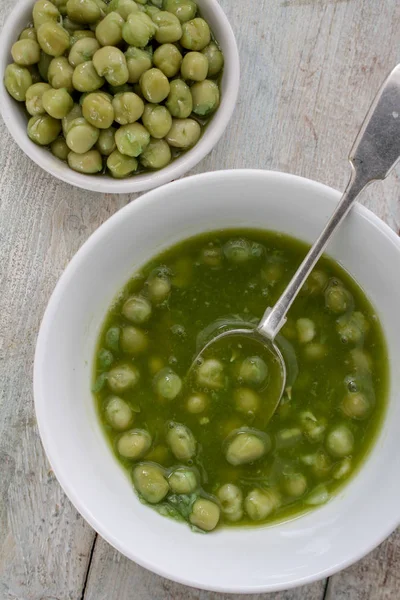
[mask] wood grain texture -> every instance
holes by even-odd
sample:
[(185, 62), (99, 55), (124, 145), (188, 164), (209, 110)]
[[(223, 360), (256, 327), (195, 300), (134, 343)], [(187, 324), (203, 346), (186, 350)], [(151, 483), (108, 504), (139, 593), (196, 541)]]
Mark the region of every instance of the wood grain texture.
[[(0, 122), (0, 414), (0, 600), (156, 600), (227, 600), (227, 596), (194, 590), (166, 581), (131, 563), (93, 533), (64, 496), (49, 467), (41, 446), (34, 417), (31, 383), (34, 347), (40, 320), (57, 279), (77, 249), (100, 224), (135, 196), (114, 196), (83, 192), (51, 178), (23, 155)], [(220, 0), (237, 35), (242, 65), (242, 83), (237, 110), (227, 131), (216, 148), (192, 173), (228, 168), (263, 168), (286, 171), (315, 179), (342, 190), (349, 172), (346, 157), (362, 119), (382, 79), (400, 59), (400, 3), (396, 0)], [(327, 600), (395, 600), (399, 599), (400, 533), (395, 534), (364, 560), (328, 580)], [(384, 183), (376, 184), (365, 196), (363, 202), (397, 231), (400, 227), (399, 168)], [(325, 581), (298, 590), (256, 597), (274, 600), (323, 600)], [(13, 6), (15, 0), (1, 0), (0, 27)]]

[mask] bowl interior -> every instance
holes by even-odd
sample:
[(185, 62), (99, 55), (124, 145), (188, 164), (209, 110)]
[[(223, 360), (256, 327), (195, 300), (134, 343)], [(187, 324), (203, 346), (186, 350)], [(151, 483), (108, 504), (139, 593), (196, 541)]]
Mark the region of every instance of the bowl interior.
[[(210, 152), (222, 135), (232, 115), (238, 95), (240, 70), (238, 51), (234, 34), (227, 18), (216, 0), (196, 0), (203, 16), (209, 23), (213, 32), (221, 47), (225, 57), (225, 63), (221, 85), (221, 104), (206, 128), (199, 142), (190, 150), (159, 171), (141, 174), (127, 179), (117, 180), (107, 175), (84, 175), (71, 170), (67, 165), (54, 157), (48, 149), (36, 145), (26, 136), (27, 116), (24, 110), (24, 105), (13, 100), (6, 91), (2, 75), (0, 83), (0, 112), (10, 132), (19, 146), (34, 162), (57, 178), (81, 188), (106, 193), (129, 193), (151, 189), (176, 179), (192, 168)], [(12, 62), (10, 50), (18, 35), (31, 19), (34, 0), (20, 0), (6, 22), (0, 36), (0, 73), (3, 74), (6, 66)]]
[[(230, 171), (212, 173), (185, 179), (149, 193), (117, 213), (93, 235), (73, 259), (60, 281), (49, 304), (40, 332), (35, 363), (35, 401), (41, 436), (50, 461), (62, 486), (79, 511), (104, 538), (131, 559), (164, 576), (196, 587), (229, 592), (271, 591), (298, 585), (327, 575), (355, 561), (384, 539), (397, 525), (400, 519), (398, 496), (400, 489), (397, 464), (398, 432), (400, 425), (400, 371), (393, 368), (390, 375), (390, 402), (382, 431), (371, 453), (357, 476), (327, 505), (302, 517), (285, 523), (263, 528), (222, 530), (210, 535), (195, 535), (186, 527), (162, 517), (139, 502), (127, 477), (115, 460), (100, 429), (90, 391), (90, 381), (95, 343), (106, 311), (116, 294), (136, 269), (161, 250), (191, 235), (220, 228), (251, 227), (277, 230), (311, 242), (321, 230), (339, 197), (338, 193), (322, 185), (289, 175), (259, 171)], [(393, 275), (393, 267), (400, 259), (400, 242), (393, 232), (368, 210), (356, 206), (329, 247), (329, 252), (361, 285), (378, 311), (385, 332), (392, 365), (400, 359), (400, 325), (397, 315), (400, 298), (400, 283)]]

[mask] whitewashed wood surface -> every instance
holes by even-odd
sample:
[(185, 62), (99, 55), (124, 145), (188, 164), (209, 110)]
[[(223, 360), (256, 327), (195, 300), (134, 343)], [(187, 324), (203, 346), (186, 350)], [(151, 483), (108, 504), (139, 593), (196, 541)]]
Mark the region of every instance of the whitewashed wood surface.
[[(134, 197), (86, 193), (55, 180), (35, 166), (15, 145), (2, 122), (0, 124), (0, 600), (227, 600), (228, 596), (189, 589), (155, 576), (125, 559), (92, 531), (67, 500), (48, 466), (39, 438), (34, 415), (32, 391), (32, 369), (35, 341), (46, 303), (62, 270), (83, 242), (106, 219)], [(318, 180), (342, 190), (349, 172), (346, 157), (356, 132), (374, 94), (388, 71), (400, 60), (400, 0), (220, 0), (237, 35), (242, 63), (241, 93), (234, 118), (218, 146), (193, 172), (242, 167), (282, 170)], [(256, 597), (279, 600), (399, 600), (400, 596), (400, 533), (396, 533), (369, 556), (331, 579), (286, 592)], [(364, 202), (399, 233), (400, 222), (399, 169), (386, 182), (377, 184), (364, 196)], [(0, 27), (14, 4), (14, 0), (0, 0)]]

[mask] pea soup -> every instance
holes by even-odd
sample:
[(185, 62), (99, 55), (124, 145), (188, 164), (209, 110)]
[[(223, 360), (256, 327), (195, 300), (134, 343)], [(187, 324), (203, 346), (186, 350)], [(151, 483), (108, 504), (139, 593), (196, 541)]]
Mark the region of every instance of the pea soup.
[(216, 231), (184, 241), (150, 261), (128, 282), (107, 314), (96, 351), (93, 390), (103, 430), (118, 461), (129, 475), (140, 499), (166, 516), (185, 521), (196, 531), (210, 531), (219, 526), (258, 525), (295, 516), (325, 503), (356, 472), (375, 439), (385, 411), (388, 364), (386, 348), (378, 318), (360, 287), (333, 261), (324, 257), (313, 271), (293, 305), (277, 341), (287, 364), (288, 380), (277, 410), (273, 411), (281, 386), (280, 372), (274, 357), (246, 338), (229, 337), (209, 349), (189, 371), (197, 352), (218, 332), (235, 328), (254, 328), (268, 304), (273, 306), (307, 252), (306, 244), (278, 233), (254, 230)]

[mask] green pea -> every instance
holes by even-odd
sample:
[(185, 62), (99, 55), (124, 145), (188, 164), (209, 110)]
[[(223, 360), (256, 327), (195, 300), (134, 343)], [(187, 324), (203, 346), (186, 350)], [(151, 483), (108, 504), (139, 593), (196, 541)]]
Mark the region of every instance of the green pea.
[(112, 101), (115, 115), (115, 119), (119, 124), (124, 125), (136, 122), (142, 116), (144, 109), (144, 101), (136, 94), (128, 91), (127, 93), (117, 94)]
[(171, 161), (172, 156), (170, 148), (168, 144), (165, 140), (151, 138), (150, 143), (140, 156), (140, 161), (143, 166), (150, 169), (159, 169), (163, 168), (168, 165)]
[(91, 24), (95, 23), (101, 19), (102, 15), (102, 11), (99, 5), (93, 0), (68, 0), (67, 5), (67, 13), (69, 18), (77, 23), (87, 24)]
[(79, 104), (74, 104), (73, 108), (72, 109), (65, 118), (62, 119), (62, 124), (63, 134), (66, 139), (67, 135), (71, 125), (76, 119), (79, 119), (83, 117), (81, 108)]
[(261, 431), (250, 429), (239, 429), (232, 434), (228, 439), (225, 450), (225, 455), (226, 459), (230, 464), (235, 466), (252, 463), (263, 457), (271, 448), (271, 441), (269, 436)]
[(105, 337), (106, 346), (110, 349), (115, 352), (119, 352), (119, 350), (120, 328), (116, 327), (112, 327), (107, 330)]
[(100, 45), (96, 39), (90, 38), (85, 37), (75, 42), (75, 43), (71, 48), (68, 58), (69, 63), (74, 68), (83, 63), (92, 60), (94, 55), (100, 47)]
[(105, 415), (107, 420), (111, 427), (117, 431), (123, 431), (130, 427), (134, 419), (134, 415), (129, 405), (122, 399), (116, 396), (112, 396), (107, 402), (105, 409)]
[(115, 178), (122, 178), (126, 177), (130, 175), (137, 170), (138, 165), (138, 161), (134, 158), (121, 154), (118, 150), (114, 150), (108, 158), (107, 163), (107, 167), (110, 171), (112, 176)]
[(207, 76), (208, 72), (208, 62), (207, 58), (203, 53), (197, 52), (188, 52), (185, 56), (182, 63), (181, 70), (181, 75), (183, 79), (191, 80), (199, 82), (205, 80)]
[(345, 343), (349, 343), (358, 344), (363, 341), (368, 329), (368, 322), (364, 315), (357, 310), (348, 317), (344, 316), (339, 318), (336, 324), (336, 329), (341, 339)]
[(76, 30), (70, 34), (70, 48), (72, 48), (76, 42), (81, 40), (84, 39), (95, 39), (95, 33), (90, 30)]
[(114, 357), (112, 353), (108, 350), (104, 348), (103, 348), (98, 352), (97, 359), (97, 365), (99, 369), (104, 371), (109, 369), (113, 363), (114, 361)]
[(133, 479), (134, 485), (138, 493), (148, 502), (152, 504), (156, 504), (165, 498), (169, 491), (169, 486), (162, 469), (157, 465), (150, 463), (142, 463), (134, 468), (133, 473)]
[(202, 263), (212, 268), (220, 268), (222, 265), (222, 252), (221, 248), (211, 246), (204, 248), (201, 252), (201, 259)]
[(221, 504), (222, 513), (227, 520), (231, 522), (236, 522), (242, 519), (243, 515), (243, 494), (240, 488), (233, 484), (228, 483), (218, 489), (217, 496)]
[(123, 434), (119, 439), (117, 445), (117, 449), (120, 455), (126, 458), (134, 460), (138, 460), (144, 456), (149, 450), (152, 443), (152, 439), (149, 433), (142, 429), (134, 429)]
[(96, 147), (103, 156), (109, 156), (116, 150), (115, 135), (116, 130), (113, 126), (109, 128), (101, 131), (97, 142)]
[(258, 387), (265, 384), (266, 380), (268, 376), (268, 368), (266, 364), (262, 358), (258, 356), (252, 356), (244, 359), (240, 366), (238, 375), (240, 380), (249, 385)]
[(58, 137), (51, 145), (51, 150), (53, 155), (57, 158), (63, 161), (67, 161), (68, 155), (70, 151), (63, 137)]
[(213, 390), (219, 390), (224, 388), (226, 383), (224, 371), (224, 367), (221, 361), (212, 358), (204, 360), (197, 368), (196, 375), (197, 383), (200, 387)]
[(171, 282), (169, 278), (165, 273), (161, 273), (156, 271), (156, 272), (151, 274), (147, 281), (148, 287), (148, 291), (149, 297), (152, 303), (156, 305), (160, 305), (167, 300), (170, 294), (171, 290)]
[(122, 32), (123, 38), (129, 45), (141, 48), (145, 47), (153, 37), (157, 30), (157, 26), (148, 15), (142, 12), (137, 13), (132, 13), (128, 15), (127, 20), (123, 27)]
[(88, 123), (85, 118), (78, 118), (71, 122), (66, 139), (67, 146), (75, 153), (80, 154), (86, 154), (96, 143), (99, 137), (99, 130)]
[(151, 18), (157, 27), (155, 34), (156, 41), (161, 44), (168, 43), (178, 42), (182, 36), (182, 28), (179, 19), (171, 13), (166, 11), (159, 11)]
[(18, 41), (14, 43), (11, 49), (11, 52), (14, 62), (22, 66), (28, 66), (39, 63), (40, 57), (40, 47), (37, 41), (29, 39), (24, 39)]
[(63, 55), (70, 45), (70, 37), (68, 32), (60, 25), (49, 21), (40, 26), (37, 32), (39, 45), (44, 52), (50, 56), (57, 57)]
[(172, 119), (171, 115), (166, 107), (154, 104), (146, 104), (142, 117), (142, 122), (153, 138), (161, 139), (166, 136), (170, 129), (172, 124)]
[(98, 75), (102, 77), (104, 76), (108, 83), (113, 86), (119, 86), (128, 82), (129, 74), (125, 57), (120, 49), (110, 46), (105, 46), (96, 52), (93, 58), (93, 63)]
[(182, 35), (180, 42), (183, 47), (190, 50), (199, 51), (206, 47), (210, 43), (211, 35), (209, 27), (205, 20), (199, 18), (195, 18), (182, 24)]
[(68, 164), (70, 168), (78, 172), (85, 174), (95, 174), (100, 172), (103, 170), (103, 166), (101, 154), (96, 150), (91, 150), (83, 154), (79, 154), (71, 151), (68, 155)]
[(258, 394), (254, 390), (244, 387), (242, 387), (235, 390), (233, 394), (235, 405), (236, 410), (248, 416), (252, 416), (256, 414), (260, 407), (261, 400)]
[(191, 114), (193, 106), (191, 93), (190, 89), (182, 79), (176, 79), (170, 82), (170, 91), (166, 103), (167, 108), (173, 117), (180, 118), (182, 119), (187, 117)]
[(56, 119), (61, 119), (67, 116), (74, 104), (72, 98), (66, 89), (54, 89), (50, 89), (45, 91), (42, 96), (42, 103), (45, 110), (48, 114)]
[(306, 437), (310, 442), (321, 442), (324, 436), (326, 429), (326, 423), (324, 419), (317, 419), (314, 414), (309, 411), (305, 411), (300, 414), (300, 422), (302, 430)]
[(347, 311), (352, 308), (354, 302), (349, 292), (340, 284), (334, 282), (329, 285), (325, 292), (325, 306), (332, 312), (336, 314), (341, 314)]
[(215, 42), (211, 42), (201, 51), (206, 57), (208, 61), (208, 77), (213, 77), (219, 73), (222, 69), (224, 65), (224, 58), (223, 54)]
[(163, 0), (163, 9), (173, 14), (179, 19), (182, 24), (194, 18), (197, 11), (197, 7), (196, 3), (192, 0)]
[(140, 377), (140, 373), (138, 368), (134, 365), (121, 364), (123, 365), (115, 367), (109, 371), (108, 376), (108, 385), (112, 392), (117, 393), (122, 393), (134, 387), (138, 384)]
[(167, 428), (166, 441), (174, 456), (181, 461), (188, 461), (196, 454), (196, 442), (192, 433), (189, 428), (182, 424), (174, 422), (169, 422)]
[(74, 88), (78, 91), (83, 93), (86, 92), (93, 92), (97, 90), (103, 86), (105, 81), (103, 77), (99, 76), (96, 70), (92, 61), (87, 61), (77, 66), (74, 71), (72, 80)]
[(144, 8), (144, 12), (151, 18), (159, 12), (160, 12), (160, 8), (150, 5), (145, 5)]
[(201, 126), (193, 119), (187, 118), (189, 119), (173, 119), (171, 127), (166, 137), (166, 141), (173, 147), (185, 149), (192, 147), (198, 142), (201, 134)]
[(135, 295), (128, 298), (123, 305), (122, 309), (122, 313), (125, 318), (132, 322), (136, 324), (143, 324), (149, 320), (151, 316), (152, 312), (152, 308), (150, 302), (145, 298), (141, 296)]
[(190, 89), (193, 101), (193, 112), (200, 116), (205, 116), (210, 114), (218, 108), (220, 100), (220, 94), (218, 85), (214, 81), (208, 80), (204, 80), (194, 84)]
[(278, 508), (280, 504), (280, 499), (278, 494), (273, 490), (263, 490), (256, 488), (249, 492), (245, 499), (244, 504), (246, 512), (251, 520), (258, 521), (263, 520), (266, 518)]
[(173, 370), (169, 368), (165, 368), (158, 372), (154, 379), (154, 387), (157, 394), (163, 398), (168, 400), (172, 400), (176, 398), (180, 393), (182, 389), (182, 382), (180, 378)]
[(61, 130), (61, 122), (47, 115), (32, 116), (28, 123), (28, 137), (34, 142), (39, 145), (46, 146), (52, 143), (58, 136)]
[(160, 103), (167, 97), (170, 91), (170, 85), (168, 79), (160, 69), (152, 68), (145, 72), (140, 79), (140, 87), (143, 95), (148, 102), (155, 103)]
[(132, 46), (128, 48), (125, 54), (129, 76), (128, 83), (135, 83), (139, 82), (141, 75), (152, 67), (152, 58), (151, 54), (147, 50), (141, 49)]
[(283, 484), (283, 488), (286, 494), (292, 497), (297, 498), (303, 496), (307, 489), (307, 480), (305, 476), (301, 473), (293, 473), (286, 476)]
[(354, 446), (354, 438), (353, 434), (347, 426), (343, 424), (344, 425), (339, 425), (330, 430), (327, 436), (326, 441), (326, 446), (328, 450), (332, 456), (341, 458), (349, 455), (352, 453)]
[(100, 92), (95, 92), (87, 95), (83, 101), (82, 106), (83, 117), (93, 126), (99, 129), (109, 129), (114, 121), (114, 110), (112, 102), (107, 94)]
[(361, 392), (357, 391), (358, 392), (349, 392), (343, 399), (341, 405), (341, 409), (345, 415), (353, 419), (360, 420), (366, 418), (369, 414), (371, 410), (371, 404), (369, 400), (365, 394)]
[(187, 411), (191, 414), (199, 414), (205, 411), (209, 404), (209, 397), (205, 394), (200, 392), (200, 393), (193, 394), (187, 399), (186, 403), (186, 407)]
[(128, 326), (121, 329), (121, 347), (123, 351), (134, 356), (138, 356), (146, 352), (149, 345), (149, 341), (147, 336), (144, 331), (137, 327)]
[(96, 26), (96, 38), (102, 46), (117, 46), (122, 40), (122, 29), (125, 22), (121, 15), (117, 12), (111, 12)]
[(32, 40), (37, 42), (37, 36), (36, 31), (34, 27), (28, 27), (22, 31), (19, 37), (19, 40)]
[(139, 8), (134, 0), (111, 0), (108, 6), (108, 12), (118, 12), (125, 21), (131, 13), (135, 13), (139, 12)]
[(155, 51), (153, 57), (154, 65), (163, 72), (166, 77), (170, 78), (175, 76), (180, 70), (182, 62), (182, 54), (174, 44), (170, 43), (166, 43), (159, 46)]
[(48, 81), (52, 87), (56, 89), (65, 88), (70, 93), (74, 92), (73, 79), (74, 69), (69, 63), (67, 57), (59, 57), (57, 58), (53, 58), (49, 64), (47, 73), (47, 77)]
[(212, 531), (218, 524), (220, 517), (220, 510), (217, 504), (205, 498), (199, 498), (193, 503), (192, 511), (189, 517), (189, 520), (191, 524), (205, 531)]
[(118, 150), (123, 154), (132, 157), (136, 157), (140, 155), (150, 143), (150, 135), (146, 129), (140, 123), (133, 123), (128, 125), (122, 126), (116, 132), (115, 138)]
[(60, 13), (56, 7), (53, 3), (47, 0), (40, 0), (34, 4), (32, 13), (34, 26), (37, 31), (41, 25), (47, 22), (57, 23), (60, 18)]
[(5, 71), (4, 80), (4, 84), (9, 94), (16, 100), (20, 102), (25, 102), (28, 89), (32, 86), (32, 77), (28, 69), (20, 66), (14, 63), (7, 66)]
[(312, 341), (316, 334), (316, 330), (315, 323), (311, 319), (307, 318), (301, 318), (296, 321), (297, 336), (299, 343), (304, 344)]
[(51, 89), (51, 86), (45, 83), (37, 83), (30, 86), (26, 92), (26, 108), (28, 112), (31, 116), (43, 115), (46, 112), (43, 106), (42, 97), (46, 91)]
[(169, 485), (172, 492), (176, 494), (190, 494), (196, 491), (199, 485), (197, 476), (195, 471), (187, 467), (178, 467), (169, 475), (168, 480)]

